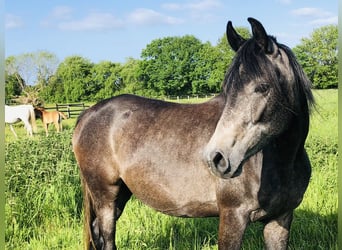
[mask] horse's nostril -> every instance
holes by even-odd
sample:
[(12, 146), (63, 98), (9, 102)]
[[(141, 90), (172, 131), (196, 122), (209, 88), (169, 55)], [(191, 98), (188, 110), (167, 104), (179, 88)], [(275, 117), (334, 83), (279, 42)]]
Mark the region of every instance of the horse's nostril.
[(222, 154), (218, 152), (217, 151), (213, 159), (214, 164), (216, 167), (222, 164), (223, 162), (221, 161), (224, 161)]
[(213, 158), (213, 162), (216, 168), (222, 173), (226, 173), (230, 172), (230, 164), (227, 163), (229, 163), (225, 158), (220, 152), (216, 152), (214, 157)]

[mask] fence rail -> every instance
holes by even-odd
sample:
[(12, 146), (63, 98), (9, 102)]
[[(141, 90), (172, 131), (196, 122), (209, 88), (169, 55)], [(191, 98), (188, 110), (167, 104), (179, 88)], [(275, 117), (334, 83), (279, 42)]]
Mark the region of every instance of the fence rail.
[(79, 114), (85, 110), (85, 109), (89, 107), (87, 106), (83, 103), (75, 103), (71, 104), (56, 104), (56, 110), (59, 111), (64, 112), (62, 113), (67, 113), (67, 117), (69, 118), (73, 116), (79, 116)]
[(81, 112), (83, 112), (86, 108), (90, 107), (82, 103), (70, 103), (66, 104), (55, 104), (55, 107), (48, 107), (44, 109), (54, 109), (58, 111), (62, 112), (66, 114), (68, 118), (79, 116)]
[(174, 100), (179, 101), (183, 100), (198, 99), (209, 99), (216, 96), (218, 94), (203, 94), (201, 95), (188, 95), (172, 96), (167, 96), (163, 99), (168, 100)]

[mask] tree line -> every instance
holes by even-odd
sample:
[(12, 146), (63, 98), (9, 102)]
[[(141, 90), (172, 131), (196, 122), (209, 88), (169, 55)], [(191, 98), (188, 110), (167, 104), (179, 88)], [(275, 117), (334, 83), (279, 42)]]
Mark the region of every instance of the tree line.
[[(43, 102), (52, 103), (90, 101), (97, 101), (123, 93), (129, 93), (152, 97), (162, 97), (178, 95), (199, 95), (220, 92), (225, 73), (235, 54), (228, 45), (225, 34), (219, 39), (216, 45), (201, 41), (191, 34), (180, 37), (167, 37), (153, 40), (142, 50), (140, 59), (128, 58), (125, 63), (119, 63), (108, 61), (94, 63), (84, 57), (76, 55), (65, 58), (61, 63), (53, 53), (45, 51), (40, 51), (32, 53), (25, 53), (18, 56), (10, 56), (6, 58), (5, 79), (5, 87), (6, 99), (16, 99), (20, 102)], [(315, 89), (336, 88), (338, 84), (337, 74), (337, 40), (338, 34), (337, 25), (328, 25), (315, 30), (308, 38), (303, 38), (300, 44), (292, 49), (312, 82)], [(241, 27), (236, 30), (245, 38), (251, 37), (248, 28)]]

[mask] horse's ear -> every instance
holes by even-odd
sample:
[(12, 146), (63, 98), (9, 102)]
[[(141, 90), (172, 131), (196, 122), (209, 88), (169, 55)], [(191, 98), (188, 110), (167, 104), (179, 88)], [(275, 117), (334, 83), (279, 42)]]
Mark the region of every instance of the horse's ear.
[(267, 34), (262, 24), (257, 20), (253, 18), (249, 17), (248, 20), (252, 27), (252, 30), (253, 36), (256, 41), (259, 45), (265, 52), (267, 54), (272, 54), (274, 50), (272, 41)]
[(239, 35), (235, 30), (232, 25), (232, 23), (230, 20), (227, 25), (226, 32), (228, 42), (233, 50), (236, 52), (246, 40)]

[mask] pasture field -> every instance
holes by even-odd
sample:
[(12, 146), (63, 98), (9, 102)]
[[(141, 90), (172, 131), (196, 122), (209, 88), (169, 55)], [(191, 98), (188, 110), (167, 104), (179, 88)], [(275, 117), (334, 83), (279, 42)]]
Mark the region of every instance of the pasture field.
[[(32, 138), (27, 138), (23, 126), (14, 126), (19, 138), (16, 141), (8, 126), (5, 127), (5, 194), (6, 202), (5, 206), (6, 224), (5, 243), (6, 249), (68, 249), (72, 250), (82, 249), (82, 194), (78, 169), (74, 157), (71, 146), (71, 138), (75, 119), (63, 120), (64, 132), (57, 134), (52, 126), (48, 137), (46, 137), (40, 121), (37, 122), (39, 132)], [(313, 168), (311, 180), (302, 204), (296, 209), (290, 237), (290, 249), (337, 249), (337, 114), (337, 90), (314, 91), (317, 102), (317, 106), (312, 115), (310, 131), (307, 141), (306, 146)], [(133, 197), (128, 203), (125, 211), (117, 225), (117, 241), (119, 249), (173, 249), (177, 250), (190, 249), (217, 249), (217, 236), (218, 218), (189, 219), (170, 217), (154, 211)], [(262, 249), (263, 244), (262, 235), (262, 224), (256, 223), (249, 225), (244, 238), (243, 249)]]

